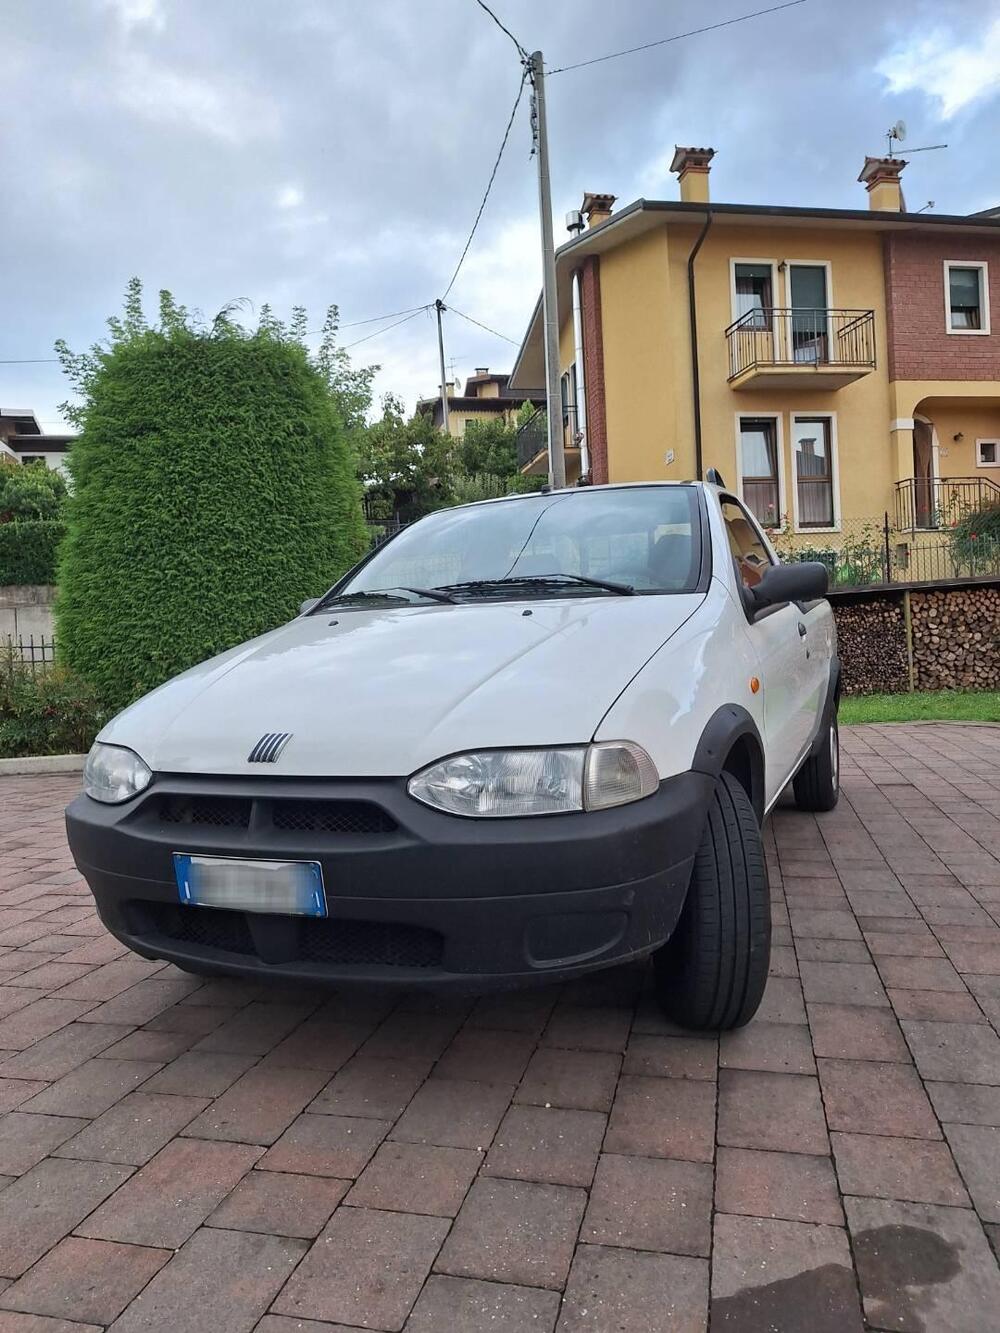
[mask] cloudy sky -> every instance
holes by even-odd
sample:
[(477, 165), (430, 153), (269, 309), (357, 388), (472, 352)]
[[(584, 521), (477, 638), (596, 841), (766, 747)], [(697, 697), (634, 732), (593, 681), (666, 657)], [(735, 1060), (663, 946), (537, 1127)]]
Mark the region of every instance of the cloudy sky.
[[(4, 119), (0, 142), (0, 361), (50, 357), (57, 336), (80, 348), (100, 336), (131, 274), (140, 275), (152, 300), (160, 286), (210, 316), (234, 297), (273, 304), (278, 315), (305, 304), (319, 325), (327, 303), (338, 303), (344, 325), (431, 302), (446, 286), (475, 215), (520, 79), (516, 52), (473, 0), (3, 0)], [(867, 201), (856, 177), (866, 152), (879, 152), (888, 126), (901, 116), (909, 123), (908, 147), (947, 141), (947, 151), (915, 154), (905, 176), (908, 203), (959, 214), (1000, 204), (1000, 0), (808, 0), (781, 13), (551, 78), (548, 95), (557, 238), (563, 238), (561, 219), (587, 189), (614, 192), (621, 200), (676, 197), (676, 183), (666, 170), (676, 142), (715, 146), (712, 189), (717, 201), (860, 207)], [(450, 298), (458, 310), (519, 341), (539, 286), (536, 198), (525, 98), (478, 234)], [(496, 10), (524, 44), (558, 67), (746, 13), (774, 0), (493, 0)], [(432, 316), (420, 315), (355, 347), (352, 357), (382, 365), (376, 385), (413, 401), (438, 381)], [(35, 407), (48, 430), (60, 429), (58, 404), (67, 393), (57, 364), (0, 364), (0, 406)], [(447, 355), (460, 378), (479, 364), (509, 370), (515, 348), (452, 314), (446, 322)], [(384, 326), (362, 323), (342, 332), (346, 344)]]

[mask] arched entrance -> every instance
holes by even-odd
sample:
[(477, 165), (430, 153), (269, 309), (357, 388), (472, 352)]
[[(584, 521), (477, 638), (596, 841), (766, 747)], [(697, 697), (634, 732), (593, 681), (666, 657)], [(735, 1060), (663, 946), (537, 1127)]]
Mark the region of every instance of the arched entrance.
[(935, 482), (936, 478), (935, 455), (935, 435), (933, 423), (925, 417), (915, 415), (913, 433), (914, 522), (917, 528), (931, 528), (936, 526)]

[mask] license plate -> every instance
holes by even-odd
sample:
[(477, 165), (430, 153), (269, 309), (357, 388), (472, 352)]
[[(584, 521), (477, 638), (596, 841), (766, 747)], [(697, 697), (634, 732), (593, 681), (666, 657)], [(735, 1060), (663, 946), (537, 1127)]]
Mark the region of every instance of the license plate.
[(317, 862), (237, 859), (174, 853), (173, 860), (180, 901), (185, 904), (259, 913), (326, 917), (327, 909), (321, 865)]

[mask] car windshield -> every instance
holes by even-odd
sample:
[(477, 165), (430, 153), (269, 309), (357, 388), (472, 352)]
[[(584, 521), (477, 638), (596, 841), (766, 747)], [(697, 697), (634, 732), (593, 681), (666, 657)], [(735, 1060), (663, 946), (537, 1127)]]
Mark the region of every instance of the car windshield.
[[(655, 486), (614, 489), (581, 489), (542, 494), (439, 511), (412, 525), (384, 547), (344, 586), (326, 599), (327, 603), (351, 594), (397, 592), (401, 601), (412, 601), (414, 589), (448, 590), (456, 600), (537, 596), (613, 596), (625, 593), (680, 593), (696, 589), (701, 562), (701, 536), (697, 489), (686, 486)], [(365, 598), (354, 598), (363, 607)]]

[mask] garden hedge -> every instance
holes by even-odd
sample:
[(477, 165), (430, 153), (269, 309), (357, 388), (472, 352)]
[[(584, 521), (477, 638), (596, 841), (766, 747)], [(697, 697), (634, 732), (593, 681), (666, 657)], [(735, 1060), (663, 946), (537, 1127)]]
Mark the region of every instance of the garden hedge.
[(56, 582), (57, 556), (59, 545), (66, 531), (65, 523), (58, 519), (39, 519), (35, 520), (17, 520), (0, 524), (0, 585), (50, 585)]
[(265, 328), (251, 335), (220, 320), (207, 332), (175, 319), (157, 329), (133, 328), (91, 361), (81, 432), (70, 457), (72, 484), (56, 608), (59, 655), (116, 707), (126, 704), (173, 674), (292, 617), (303, 599), (320, 593), (365, 550), (368, 541), (350, 452), (329, 386), (299, 343)]

